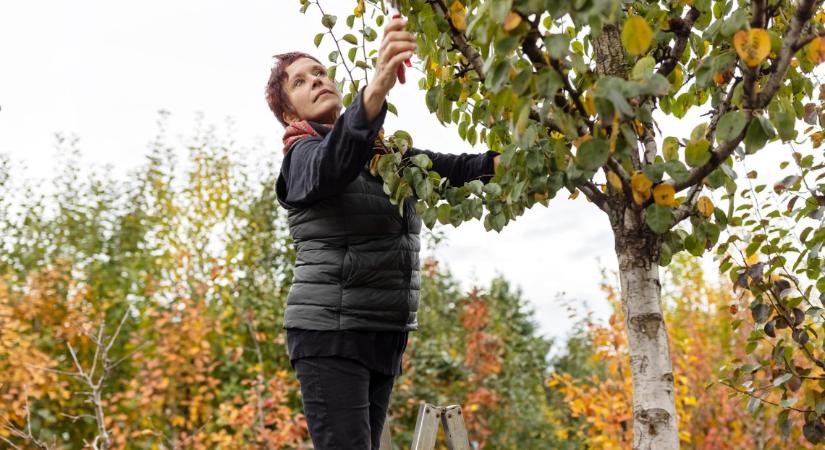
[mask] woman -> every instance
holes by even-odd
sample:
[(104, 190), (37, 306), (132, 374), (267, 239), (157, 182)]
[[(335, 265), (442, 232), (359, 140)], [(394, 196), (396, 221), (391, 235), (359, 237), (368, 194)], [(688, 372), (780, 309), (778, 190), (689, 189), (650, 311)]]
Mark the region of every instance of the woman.
[[(373, 81), (358, 92), (349, 108), (341, 114), (342, 96), (318, 59), (300, 52), (277, 55), (266, 91), (267, 102), (277, 119), (285, 126), (283, 163), (276, 187), (277, 198), (288, 213), (288, 223), (297, 254), (284, 320), (289, 358), (299, 380), (310, 434), (316, 449), (377, 449), (394, 380), (401, 372), (401, 362), (409, 331), (417, 329), (416, 313), (419, 300), (419, 260), (421, 219), (415, 213), (413, 199), (406, 201), (403, 216), (384, 193), (381, 179), (370, 174), (368, 167), (373, 156), (384, 149), (377, 139), (387, 111), (386, 96), (395, 84), (398, 66), (416, 49), (414, 35), (404, 30), (405, 19), (394, 19), (385, 28)], [(426, 153), (433, 162), (432, 168), (457, 186), (476, 178), (488, 183), (498, 163), (498, 153), (450, 155), (412, 148), (404, 156)]]

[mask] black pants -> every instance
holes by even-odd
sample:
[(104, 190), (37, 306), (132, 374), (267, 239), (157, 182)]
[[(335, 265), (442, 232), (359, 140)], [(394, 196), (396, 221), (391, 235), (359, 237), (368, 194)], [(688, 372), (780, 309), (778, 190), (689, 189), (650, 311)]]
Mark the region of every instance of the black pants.
[(316, 450), (379, 450), (380, 438), (389, 405), (389, 400), (395, 376), (372, 371), (356, 360), (336, 357), (307, 357), (294, 360), (294, 366), (301, 388), (305, 414), (312, 441)]

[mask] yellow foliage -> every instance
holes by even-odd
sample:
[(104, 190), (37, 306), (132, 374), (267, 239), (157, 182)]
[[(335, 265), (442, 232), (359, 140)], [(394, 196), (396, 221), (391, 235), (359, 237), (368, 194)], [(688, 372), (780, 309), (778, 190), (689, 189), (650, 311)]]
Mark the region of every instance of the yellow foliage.
[(660, 183), (653, 189), (653, 193), (654, 201), (656, 204), (673, 207), (678, 206), (678, 202), (674, 199), (675, 193), (674, 186), (668, 183)]
[(630, 55), (641, 55), (645, 53), (650, 46), (652, 39), (652, 31), (645, 19), (639, 16), (631, 16), (626, 20), (622, 29), (621, 40), (623, 45)]
[(771, 48), (770, 37), (766, 30), (759, 28), (753, 28), (747, 31), (741, 30), (736, 33), (733, 38), (733, 44), (740, 58), (750, 67), (757, 67), (769, 55)]
[(714, 205), (710, 198), (706, 196), (700, 196), (697, 202), (697, 209), (702, 216), (708, 218), (713, 214), (714, 209)]
[(520, 15), (514, 11), (510, 11), (505, 19), (503, 27), (505, 31), (511, 31), (517, 27), (521, 23), (522, 19)]
[(452, 23), (456, 30), (461, 31), (466, 31), (466, 11), (464, 7), (460, 2), (456, 0), (451, 4), (450, 9), (450, 19)]
[(825, 37), (820, 36), (820, 37), (813, 39), (808, 46), (808, 56), (814, 64), (819, 64), (825, 61)]

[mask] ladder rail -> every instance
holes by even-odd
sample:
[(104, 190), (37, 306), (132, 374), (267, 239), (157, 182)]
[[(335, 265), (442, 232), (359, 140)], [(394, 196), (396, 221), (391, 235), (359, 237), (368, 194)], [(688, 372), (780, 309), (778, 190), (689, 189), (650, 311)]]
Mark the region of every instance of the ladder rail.
[[(443, 426), (447, 446), (449, 450), (471, 450), (464, 420), (460, 405), (452, 405), (444, 407), (430, 404), (422, 401), (419, 405), (419, 410), (410, 450), (434, 450), (437, 438), (439, 425)], [(382, 432), (380, 450), (392, 450), (392, 444), (389, 432), (388, 420)]]

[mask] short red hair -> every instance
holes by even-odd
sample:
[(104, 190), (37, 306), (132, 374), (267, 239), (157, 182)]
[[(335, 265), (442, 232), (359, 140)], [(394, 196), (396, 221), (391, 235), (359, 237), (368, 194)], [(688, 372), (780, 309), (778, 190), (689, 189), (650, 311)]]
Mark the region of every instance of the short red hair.
[(304, 52), (289, 52), (272, 56), (276, 61), (271, 70), (271, 74), (266, 86), (265, 95), (269, 107), (275, 116), (285, 128), (288, 124), (284, 119), (285, 112), (296, 113), (287, 96), (283, 88), (283, 84), (287, 77), (286, 69), (297, 60), (301, 58), (309, 58), (323, 65), (318, 59)]

